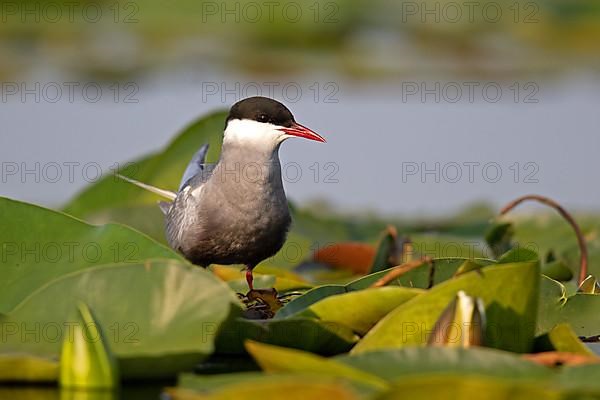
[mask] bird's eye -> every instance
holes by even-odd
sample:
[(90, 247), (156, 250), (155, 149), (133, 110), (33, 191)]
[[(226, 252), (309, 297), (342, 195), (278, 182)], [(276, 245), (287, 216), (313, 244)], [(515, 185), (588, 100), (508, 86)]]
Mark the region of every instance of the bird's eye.
[(260, 114), (258, 117), (258, 121), (261, 122), (267, 122), (268, 120), (268, 116), (265, 114)]

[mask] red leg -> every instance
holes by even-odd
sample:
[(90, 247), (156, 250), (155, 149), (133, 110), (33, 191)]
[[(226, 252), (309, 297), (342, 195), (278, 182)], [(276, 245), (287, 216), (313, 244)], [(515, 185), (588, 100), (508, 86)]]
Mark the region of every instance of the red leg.
[(249, 266), (247, 266), (246, 273), (246, 279), (250, 290), (253, 290), (253, 276), (252, 271), (253, 267)]

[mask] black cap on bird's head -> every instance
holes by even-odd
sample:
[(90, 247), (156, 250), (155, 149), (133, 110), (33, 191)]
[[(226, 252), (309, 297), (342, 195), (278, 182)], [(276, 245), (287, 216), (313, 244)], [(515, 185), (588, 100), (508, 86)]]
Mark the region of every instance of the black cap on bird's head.
[(290, 136), (302, 137), (307, 139), (325, 142), (325, 139), (313, 131), (297, 123), (289, 109), (279, 102), (269, 98), (258, 96), (243, 99), (234, 104), (231, 108), (226, 121), (227, 125), (231, 120), (248, 120), (273, 125), (278, 130)]
[(292, 123), (295, 122), (292, 114), (289, 109), (279, 102), (269, 98), (257, 96), (244, 99), (234, 104), (231, 108), (227, 121), (234, 119), (247, 119), (259, 122), (265, 122), (284, 127), (291, 127)]

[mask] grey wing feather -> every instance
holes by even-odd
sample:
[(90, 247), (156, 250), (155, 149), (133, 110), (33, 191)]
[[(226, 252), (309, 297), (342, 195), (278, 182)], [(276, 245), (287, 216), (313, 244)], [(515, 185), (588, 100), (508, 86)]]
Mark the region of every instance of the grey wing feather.
[(165, 216), (166, 215), (169, 213), (173, 203), (169, 202), (161, 201), (158, 202), (159, 207)]
[(180, 192), (184, 187), (188, 185), (191, 180), (197, 175), (203, 172), (205, 168), (204, 164), (209, 145), (205, 143), (195, 154), (188, 165), (182, 177), (179, 189)]

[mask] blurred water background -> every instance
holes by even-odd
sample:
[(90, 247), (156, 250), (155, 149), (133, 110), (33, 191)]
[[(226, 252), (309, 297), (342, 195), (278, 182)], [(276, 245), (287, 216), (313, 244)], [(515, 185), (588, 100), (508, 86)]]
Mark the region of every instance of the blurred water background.
[(162, 148), (190, 121), (208, 112), (228, 107), (239, 98), (259, 94), (275, 97), (288, 105), (298, 120), (329, 139), (326, 145), (294, 140), (282, 146), (287, 191), (291, 199), (305, 203), (328, 204), (338, 210), (408, 215), (436, 215), (452, 212), (478, 200), (498, 205), (519, 195), (534, 192), (555, 198), (571, 208), (597, 211), (600, 198), (599, 174), (600, 4), (594, 0), (564, 1), (313, 1), (272, 2), (166, 1), (104, 1), (3, 1), (0, 7), (0, 195), (55, 207), (60, 206), (101, 173), (110, 173), (113, 166)]

